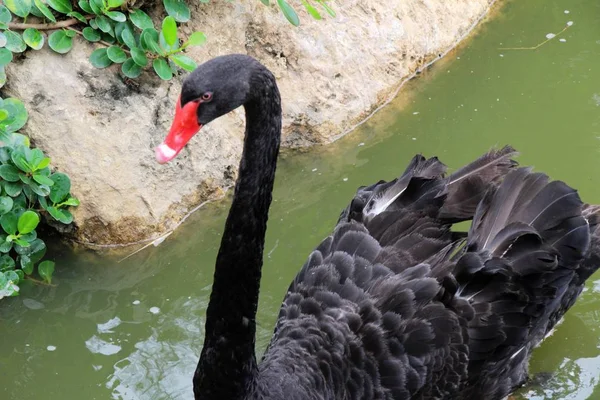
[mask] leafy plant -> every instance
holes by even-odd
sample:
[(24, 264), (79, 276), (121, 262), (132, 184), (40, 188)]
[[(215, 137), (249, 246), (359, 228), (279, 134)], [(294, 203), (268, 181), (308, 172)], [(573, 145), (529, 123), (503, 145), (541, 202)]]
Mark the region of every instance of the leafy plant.
[(72, 223), (73, 217), (67, 207), (79, 205), (79, 201), (70, 194), (70, 180), (66, 175), (58, 172), (52, 173), (50, 169), (50, 159), (39, 149), (31, 148), (28, 137), (17, 132), (27, 122), (28, 114), (22, 102), (15, 98), (0, 99), (0, 140), (3, 144), (0, 151), (0, 298), (17, 295), (19, 291), (19, 283), (36, 271), (45, 282), (50, 283), (54, 269), (54, 261), (41, 261), (46, 251), (46, 245), (37, 235), (36, 229), (40, 221), (40, 213), (47, 214), (48, 217), (65, 224)]
[[(166, 80), (171, 79), (179, 68), (190, 71), (196, 68), (196, 63), (182, 52), (189, 46), (201, 45), (207, 40), (203, 32), (195, 32), (185, 41), (181, 42), (178, 36), (177, 22), (187, 22), (190, 17), (190, 11), (184, 0), (164, 0), (165, 9), (169, 15), (164, 18), (160, 28), (156, 29), (150, 16), (140, 9), (128, 9), (125, 4), (125, 0), (79, 0), (75, 6), (70, 0), (12, 0), (0, 6), (0, 47), (13, 53), (23, 52), (28, 47), (34, 50), (40, 50), (46, 43), (55, 52), (62, 54), (70, 51), (77, 35), (99, 46), (89, 57), (91, 64), (98, 68), (105, 68), (113, 64), (121, 64), (121, 71), (127, 78), (137, 78), (145, 68), (152, 67), (158, 76)], [(39, 24), (11, 23), (14, 17), (20, 17), (24, 20), (31, 15), (53, 23), (42, 27), (51, 31), (46, 40)], [(12, 58), (6, 52), (0, 55), (0, 64), (4, 67)]]
[[(316, 4), (332, 17), (335, 17), (335, 11), (327, 4), (328, 0), (300, 0), (300, 2), (304, 7), (308, 13), (312, 17), (317, 20), (321, 20), (322, 18), (321, 14), (317, 8), (312, 4)], [(300, 20), (294, 8), (285, 0), (276, 0), (278, 6), (281, 10), (283, 14), (290, 23), (295, 26), (299, 26)], [(269, 0), (260, 0), (263, 4), (268, 5), (270, 4)], [(204, 0), (207, 2), (210, 0)]]

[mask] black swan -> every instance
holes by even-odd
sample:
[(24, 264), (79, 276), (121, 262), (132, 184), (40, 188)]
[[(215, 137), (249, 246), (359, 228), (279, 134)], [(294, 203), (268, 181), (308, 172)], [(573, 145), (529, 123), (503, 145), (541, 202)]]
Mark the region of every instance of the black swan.
[[(215, 267), (214, 282), (206, 317), (204, 345), (193, 380), (195, 399), (208, 400), (269, 399), (287, 400), (304, 399), (501, 399), (525, 381), (531, 352), (576, 300), (587, 278), (597, 269), (600, 260), (597, 206), (584, 205), (574, 189), (541, 173), (517, 167), (510, 147), (490, 152), (447, 177), (444, 165), (436, 158), (414, 157), (400, 178), (360, 188), (348, 207), (342, 212), (333, 233), (313, 251), (285, 294), (272, 339), (259, 365), (255, 356), (256, 317), (266, 228), (281, 134), (281, 108), (279, 92), (273, 74), (256, 60), (243, 54), (218, 57), (201, 65), (185, 79), (171, 130), (163, 143), (156, 148), (156, 157), (161, 164), (173, 159), (202, 126), (242, 105), (246, 115), (246, 132), (238, 179)], [(453, 223), (472, 219), (469, 233), (453, 232)]]

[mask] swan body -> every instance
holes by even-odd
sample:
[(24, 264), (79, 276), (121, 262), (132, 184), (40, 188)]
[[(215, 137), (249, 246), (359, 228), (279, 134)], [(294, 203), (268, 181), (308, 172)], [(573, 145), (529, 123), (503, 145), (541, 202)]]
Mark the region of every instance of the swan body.
[[(400, 178), (360, 188), (341, 214), (332, 234), (321, 242), (302, 267), (285, 294), (271, 341), (260, 363), (255, 358), (256, 315), (265, 234), (281, 131), (281, 101), (274, 76), (257, 61), (243, 54), (218, 57), (203, 64), (185, 80), (170, 133), (155, 152), (160, 163), (172, 160), (203, 125), (242, 105), (246, 112), (246, 135), (238, 180), (216, 263), (213, 288), (207, 312), (203, 350), (193, 379), (195, 399), (280, 399), (291, 400), (376, 399), (502, 399), (527, 379), (527, 364), (532, 351), (574, 303), (588, 277), (599, 267), (598, 207), (583, 204), (576, 191), (565, 184), (516, 165), (511, 147), (489, 152), (451, 175), (437, 158), (414, 157)], [(469, 233), (453, 231), (453, 223), (472, 220)]]

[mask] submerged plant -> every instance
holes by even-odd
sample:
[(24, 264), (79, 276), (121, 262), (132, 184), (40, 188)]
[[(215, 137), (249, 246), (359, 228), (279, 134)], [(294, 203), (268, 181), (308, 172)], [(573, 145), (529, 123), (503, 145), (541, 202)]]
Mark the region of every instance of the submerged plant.
[(54, 270), (54, 261), (41, 261), (46, 251), (46, 246), (43, 240), (37, 237), (36, 229), (40, 221), (40, 212), (63, 224), (72, 223), (73, 217), (68, 208), (79, 205), (79, 201), (70, 194), (70, 180), (67, 175), (58, 172), (52, 173), (50, 167), (50, 160), (40, 149), (31, 148), (28, 137), (17, 132), (26, 122), (28, 117), (27, 111), (20, 100), (12, 98), (0, 99), (0, 141), (3, 145), (0, 150), (0, 298), (17, 295), (19, 291), (19, 283), (36, 272), (46, 282), (50, 284)]

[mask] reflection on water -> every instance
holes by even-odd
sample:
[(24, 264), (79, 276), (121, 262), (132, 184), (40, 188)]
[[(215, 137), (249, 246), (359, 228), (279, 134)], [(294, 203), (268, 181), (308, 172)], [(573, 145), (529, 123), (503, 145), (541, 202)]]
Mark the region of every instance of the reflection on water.
[(135, 349), (126, 357), (119, 360), (114, 366), (114, 370), (105, 386), (111, 390), (114, 399), (132, 400), (141, 398), (156, 399), (189, 398), (191, 377), (197, 362), (197, 354), (192, 349), (200, 348), (201, 329), (204, 323), (195, 316), (201, 315), (207, 304), (199, 299), (190, 298), (173, 301), (170, 306), (176, 309), (187, 310), (183, 316), (173, 313), (161, 313), (153, 323), (154, 327), (150, 332), (149, 336), (135, 343)]
[[(281, 155), (265, 247), (265, 258), (258, 316), (257, 351), (260, 355), (268, 343), (284, 292), (311, 250), (329, 232), (357, 186), (395, 177), (415, 153), (436, 154), (453, 169), (469, 161), (495, 145), (512, 144), (524, 154), (519, 160), (575, 186), (586, 201), (600, 203), (600, 162), (600, 73), (600, 3), (582, 0), (507, 0), (499, 17), (487, 24), (473, 40), (409, 84), (399, 99), (355, 132), (337, 143), (302, 154)], [(209, 298), (215, 260), (229, 200), (204, 207), (158, 247), (151, 247), (118, 264), (121, 256), (58, 248), (55, 287), (24, 286), (21, 296), (0, 303), (0, 399), (190, 399), (192, 377), (203, 340), (204, 314)], [(600, 280), (596, 276), (560, 327), (534, 353), (530, 371), (547, 377), (518, 392), (517, 399), (600, 399)], [(527, 46), (544, 40), (547, 33), (558, 31), (569, 19), (576, 23), (563, 34), (564, 42), (554, 40), (534, 51), (499, 51), (501, 46)]]

